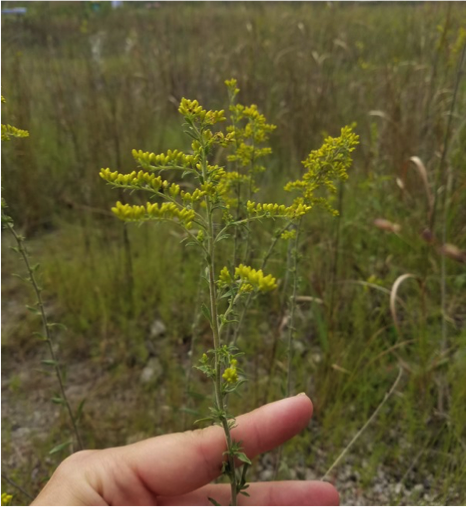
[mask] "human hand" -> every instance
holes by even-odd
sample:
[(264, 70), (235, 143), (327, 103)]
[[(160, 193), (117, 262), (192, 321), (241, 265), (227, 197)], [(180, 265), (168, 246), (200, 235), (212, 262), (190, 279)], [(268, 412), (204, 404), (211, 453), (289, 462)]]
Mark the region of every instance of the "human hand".
[[(222, 428), (213, 426), (206, 429), (160, 436), (122, 447), (100, 450), (83, 451), (73, 454), (62, 463), (32, 505), (93, 505), (97, 506), (108, 505), (211, 505), (207, 497), (213, 498), (222, 505), (228, 505), (230, 498), (230, 484), (208, 484), (220, 474), (223, 452), (226, 446)], [(312, 414), (312, 402), (305, 394), (269, 404), (237, 418), (237, 426), (232, 432), (233, 439), (242, 442), (245, 454), (250, 458), (279, 446), (305, 428)], [(252, 483), (248, 490), (250, 497), (238, 496), (239, 505), (283, 506), (288, 505), (339, 505), (339, 496), (334, 487), (327, 483), (315, 481), (284, 481), (282, 482)]]

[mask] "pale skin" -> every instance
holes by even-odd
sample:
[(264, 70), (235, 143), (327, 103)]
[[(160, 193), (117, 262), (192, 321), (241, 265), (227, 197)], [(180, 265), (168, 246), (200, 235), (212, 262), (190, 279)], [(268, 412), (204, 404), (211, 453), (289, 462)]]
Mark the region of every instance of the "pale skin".
[[(212, 497), (222, 505), (228, 505), (230, 500), (230, 485), (209, 484), (220, 474), (222, 454), (226, 447), (224, 432), (220, 427), (210, 427), (206, 429), (157, 437), (126, 446), (102, 450), (82, 451), (71, 456), (62, 463), (32, 505), (79, 505), (83, 506), (124, 505), (136, 506), (141, 505), (211, 505), (207, 497)], [(307, 426), (313, 410), (311, 400), (303, 394), (266, 405), (254, 411), (237, 418), (237, 426), (232, 432), (233, 439), (242, 441), (245, 452), (251, 459), (259, 454), (273, 449), (293, 437)], [(332, 484), (316, 481), (284, 481), (282, 482), (252, 483), (248, 490), (250, 497), (238, 496), (238, 505), (286, 506), (339, 505), (339, 496)]]

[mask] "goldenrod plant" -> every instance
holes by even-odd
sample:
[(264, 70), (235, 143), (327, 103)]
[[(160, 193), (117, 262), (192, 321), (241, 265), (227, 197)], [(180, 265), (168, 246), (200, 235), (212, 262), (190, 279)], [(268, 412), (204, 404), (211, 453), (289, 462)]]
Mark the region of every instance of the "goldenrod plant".
[[(237, 220), (229, 213), (232, 184), (239, 181), (240, 177), (211, 162), (214, 150), (218, 147), (226, 147), (235, 141), (236, 132), (232, 131), (225, 134), (215, 127), (226, 119), (223, 111), (207, 111), (197, 101), (183, 98), (179, 110), (185, 120), (186, 133), (192, 138), (192, 153), (186, 154), (174, 149), (159, 155), (133, 150), (133, 155), (141, 170), (124, 175), (103, 168), (100, 173), (101, 177), (114, 187), (148, 191), (152, 199), (144, 205), (117, 204), (111, 209), (117, 217), (126, 222), (171, 221), (183, 229), (191, 245), (195, 245), (203, 254), (206, 266), (205, 276), (209, 287), (209, 304), (202, 304), (202, 310), (212, 329), (213, 348), (202, 355), (198, 368), (214, 383), (214, 404), (206, 421), (220, 425), (224, 430), (227, 445), (226, 458), (222, 471), (231, 481), (231, 504), (236, 506), (238, 493), (246, 494), (246, 468), (251, 462), (242, 450), (241, 442), (235, 442), (230, 435), (236, 419), (228, 412), (227, 401), (228, 395), (238, 389), (246, 381), (239, 365), (240, 351), (225, 340), (225, 328), (232, 318), (235, 305), (250, 293), (268, 292), (276, 289), (276, 281), (272, 276), (242, 264), (231, 270), (225, 266), (218, 272), (215, 267), (217, 244), (229, 238), (229, 229), (238, 225), (243, 220)], [(180, 184), (163, 179), (162, 173), (169, 170), (180, 173), (183, 179), (190, 178), (194, 189), (189, 192)], [(239, 460), (245, 464), (244, 472), (237, 474), (235, 468), (235, 460)], [(215, 225), (219, 220), (223, 226), (218, 232)], [(228, 303), (225, 309), (224, 300)]]
[[(84, 399), (80, 404), (75, 414), (66, 395), (64, 377), (57, 353), (54, 346), (53, 329), (62, 326), (58, 323), (49, 321), (42, 295), (43, 290), (39, 283), (37, 274), (40, 268), (40, 264), (32, 264), (25, 242), (25, 238), (15, 229), (13, 220), (8, 211), (7, 202), (1, 197), (1, 220), (2, 228), (7, 229), (14, 238), (16, 245), (13, 249), (23, 261), (27, 272), (27, 277), (17, 276), (22, 280), (31, 285), (37, 299), (33, 306), (27, 306), (28, 310), (40, 317), (42, 324), (42, 333), (35, 333), (47, 346), (51, 358), (42, 360), (43, 365), (54, 369), (60, 391), (52, 399), (53, 403), (63, 406), (68, 414), (74, 438), (58, 445), (51, 449), (50, 455), (69, 447), (79, 450), (83, 448), (81, 437), (78, 428), (78, 422), (83, 411)], [(19, 129), (10, 125), (2, 125), (2, 141), (10, 141), (12, 137), (29, 137), (28, 131)], [(5, 102), (3, 95), (0, 101)]]
[[(295, 318), (295, 311), (299, 277), (298, 276), (299, 240), (304, 216), (315, 207), (323, 208), (334, 216), (338, 216), (338, 211), (333, 208), (330, 199), (337, 189), (336, 181), (345, 181), (348, 177), (348, 170), (352, 163), (351, 155), (358, 143), (358, 136), (353, 131), (353, 126), (347, 126), (341, 129), (341, 135), (335, 138), (328, 136), (320, 148), (312, 151), (302, 163), (306, 170), (301, 179), (287, 183), (284, 188), (285, 191), (298, 193), (291, 206), (280, 205), (276, 203), (256, 203), (249, 200), (246, 204), (246, 210), (250, 217), (260, 216), (273, 218), (277, 216), (285, 217), (285, 226), (278, 230), (263, 260), (262, 269), (264, 269), (279, 239), (283, 239), (291, 242), (291, 265), (289, 269), (292, 276), (292, 293), (290, 297), (289, 311), (288, 342), (288, 368), (286, 395), (290, 395), (291, 390), (290, 382), (291, 347)], [(234, 337), (234, 342), (238, 337), (245, 313), (252, 298), (246, 302), (239, 320)]]
[[(325, 140), (321, 148), (311, 151), (307, 158), (302, 162), (306, 170), (301, 179), (290, 182), (283, 189), (289, 192), (295, 191), (299, 194), (294, 201), (294, 205), (305, 211), (290, 218), (287, 230), (282, 233), (281, 237), (294, 243), (291, 252), (292, 264), (290, 268), (292, 276), (292, 293), (290, 297), (287, 348), (288, 363), (287, 372), (286, 393), (288, 397), (291, 393), (292, 389), (291, 383), (292, 343), (295, 326), (295, 318), (296, 304), (299, 280), (298, 268), (299, 260), (299, 240), (303, 222), (302, 216), (316, 206), (320, 206), (336, 217), (339, 212), (333, 208), (329, 196), (337, 192), (336, 181), (345, 181), (348, 177), (348, 170), (352, 163), (351, 153), (354, 151), (359, 139), (349, 125), (341, 129), (341, 136), (334, 138), (329, 136)], [(323, 196), (318, 193), (322, 188), (328, 193)]]
[[(145, 204), (135, 205), (118, 201), (112, 210), (117, 217), (126, 223), (161, 222), (171, 221), (183, 230), (187, 245), (197, 247), (205, 260), (205, 277), (209, 290), (209, 302), (201, 304), (201, 310), (211, 327), (213, 348), (203, 354), (197, 367), (213, 382), (214, 402), (209, 415), (200, 421), (217, 424), (224, 429), (226, 444), (222, 472), (228, 477), (231, 487), (231, 505), (237, 505), (237, 494), (247, 495), (246, 471), (251, 462), (242, 449), (241, 442), (234, 441), (231, 434), (236, 422), (228, 407), (228, 397), (246, 381), (241, 365), (242, 353), (236, 345), (236, 334), (231, 340), (227, 331), (229, 324), (239, 324), (237, 316), (239, 304), (243, 303), (242, 319), (251, 298), (257, 295), (276, 291), (278, 284), (276, 278), (264, 272), (265, 263), (280, 236), (298, 241), (298, 235), (289, 228), (299, 229), (302, 217), (318, 204), (330, 209), (329, 201), (314, 194), (323, 186), (333, 190), (333, 181), (337, 178), (343, 179), (350, 164), (350, 153), (358, 139), (347, 126), (339, 139), (328, 138), (321, 150), (311, 153), (304, 164), (308, 171), (300, 181), (290, 183), (286, 190), (299, 190), (300, 194), (290, 205), (275, 203), (261, 203), (252, 201), (253, 195), (258, 189), (255, 177), (266, 169), (259, 161), (272, 150), (264, 144), (275, 127), (267, 123), (265, 118), (254, 105), (247, 107), (237, 104), (235, 98), (238, 92), (236, 81), (232, 79), (226, 82), (229, 91), (231, 124), (224, 132), (217, 127), (227, 119), (223, 110), (206, 110), (195, 100), (182, 99), (178, 110), (184, 118), (185, 133), (192, 139), (190, 154), (175, 149), (159, 154), (134, 150), (132, 154), (139, 168), (126, 175), (107, 168), (101, 169), (100, 176), (114, 188), (145, 191), (150, 197)], [(261, 266), (257, 269), (248, 264), (251, 223), (269, 218), (285, 220), (286, 225), (275, 238)], [(234, 244), (233, 267), (229, 261), (218, 271), (219, 243), (233, 239)], [(227, 150), (227, 161), (233, 165), (231, 171), (213, 161), (220, 149)], [(245, 230), (246, 249), (241, 254), (238, 240)], [(236, 472), (235, 461), (243, 462), (243, 470)]]

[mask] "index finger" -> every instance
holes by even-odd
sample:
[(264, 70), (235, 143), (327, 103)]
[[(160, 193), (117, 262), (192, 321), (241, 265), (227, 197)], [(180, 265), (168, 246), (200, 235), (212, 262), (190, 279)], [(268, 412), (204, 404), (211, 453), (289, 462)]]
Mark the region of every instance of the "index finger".
[[(220, 474), (223, 458), (222, 454), (226, 449), (225, 435), (222, 428), (216, 426), (201, 430), (158, 437), (113, 450), (118, 456), (114, 456), (118, 461), (124, 460), (146, 487), (153, 494), (166, 496), (183, 494), (197, 489), (213, 480)], [(232, 432), (233, 439), (242, 442), (244, 452), (250, 458), (279, 446), (305, 428), (312, 415), (312, 402), (305, 394), (272, 403), (237, 418), (237, 426)]]

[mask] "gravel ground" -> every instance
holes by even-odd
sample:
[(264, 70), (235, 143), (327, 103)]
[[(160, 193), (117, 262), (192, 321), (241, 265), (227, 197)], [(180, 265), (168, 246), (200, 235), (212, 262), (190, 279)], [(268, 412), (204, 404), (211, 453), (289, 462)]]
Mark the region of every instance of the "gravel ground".
[[(51, 395), (56, 389), (55, 378), (39, 372), (40, 361), (48, 357), (45, 347), (33, 345), (19, 358), (16, 350), (23, 350), (18, 344), (2, 343), (2, 472), (21, 478), (21, 484), (27, 490), (33, 491), (43, 480), (47, 470), (56, 465), (56, 458), (47, 456), (47, 451), (37, 451), (50, 434), (51, 428), (60, 428), (60, 407), (50, 402)], [(341, 505), (439, 505), (439, 498), (448, 498), (449, 506), (462, 504), (462, 492), (454, 490), (442, 493), (436, 490), (434, 477), (417, 469), (418, 451), (414, 451), (413, 465), (401, 464), (399, 468), (378, 465), (368, 481), (355, 470), (369, 469), (370, 465), (365, 457), (372, 454), (371, 437), (365, 433), (359, 443), (332, 472), (328, 480), (334, 484), (340, 493)], [(142, 432), (126, 435), (125, 414), (131, 414), (141, 402), (135, 394), (144, 378), (144, 372), (136, 369), (117, 380), (118, 388), (114, 387), (116, 380), (111, 371), (100, 365), (87, 361), (68, 364), (68, 382), (67, 395), (75, 406), (86, 395), (87, 424), (92, 434), (96, 433), (97, 448), (101, 432), (109, 442), (108, 432), (113, 431), (116, 445), (123, 441), (130, 443), (152, 436)], [(281, 476), (288, 479), (309, 480), (320, 479), (329, 463), (329, 455), (337, 454), (335, 450), (314, 448), (313, 468), (290, 462), (290, 469), (281, 470)], [(15, 304), (13, 299), (2, 303), (2, 327), (4, 332), (9, 330), (14, 321), (18, 323), (26, 318), (24, 307)], [(269, 453), (259, 458), (253, 467), (251, 477), (257, 480), (268, 481), (274, 477), (274, 454)], [(173, 416), (169, 407), (161, 405), (157, 414), (147, 413), (152, 419), (169, 423)], [(99, 416), (103, 410), (116, 416), (109, 418), (114, 422), (111, 429), (100, 427)], [(311, 422), (310, 431), (320, 433), (316, 422)], [(406, 445), (399, 440), (397, 445)]]
[[(9, 429), (8, 434), (3, 434), (3, 442), (2, 463), (4, 471), (15, 470), (30, 470), (30, 478), (32, 483), (39, 481), (44, 473), (44, 466), (55, 464), (54, 458), (38, 458), (35, 443), (47, 437), (51, 427), (56, 426), (60, 416), (59, 407), (50, 403), (50, 394), (53, 389), (54, 379), (43, 375), (36, 369), (41, 358), (35, 357), (18, 364), (8, 361), (3, 353), (5, 367), (2, 370), (2, 423), (6, 422)], [(432, 483), (434, 477), (426, 476), (422, 482), (413, 470), (408, 470), (402, 481), (393, 470), (382, 465), (378, 466), (371, 481), (365, 481), (365, 487), (359, 473), (354, 470), (366, 465), (365, 461), (351, 451), (340, 465), (334, 469), (329, 479), (337, 488), (340, 493), (342, 505), (438, 505), (437, 501), (438, 495), (433, 492)], [(124, 410), (128, 410), (134, 395), (133, 381), (126, 380), (127, 390), (119, 389), (118, 397), (108, 397), (105, 386), (112, 384), (112, 378), (104, 371), (97, 368), (93, 371), (89, 369), (89, 363), (77, 363), (69, 366), (69, 388), (67, 393), (72, 400), (78, 400), (83, 394), (101, 392), (104, 396), (93, 396), (86, 409), (91, 412), (103, 410), (103, 404), (111, 404), (113, 410), (119, 406)], [(326, 454), (323, 450), (317, 450), (313, 469), (300, 465), (281, 472), (288, 479), (310, 480), (320, 479), (322, 472), (315, 472), (325, 470), (328, 462)], [(270, 453), (260, 457), (253, 472), (258, 480), (267, 481), (274, 477), (274, 455)], [(149, 436), (142, 433), (138, 433), (127, 438), (127, 444)], [(452, 491), (449, 496), (453, 505), (461, 501), (459, 493)], [(12, 387), (16, 383), (21, 386), (21, 394)], [(136, 373), (134, 381), (139, 381)], [(352, 466), (358, 462), (359, 467)], [(357, 448), (362, 449), (363, 443)]]

